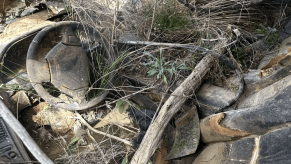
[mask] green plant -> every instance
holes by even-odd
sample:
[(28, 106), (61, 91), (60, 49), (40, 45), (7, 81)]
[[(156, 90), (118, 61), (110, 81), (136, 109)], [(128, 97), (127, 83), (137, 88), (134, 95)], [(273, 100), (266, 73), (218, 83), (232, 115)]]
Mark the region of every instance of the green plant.
[(255, 30), (256, 33), (261, 35), (261, 36), (265, 37), (265, 40), (264, 40), (266, 44), (270, 45), (274, 45), (278, 40), (279, 36), (278, 33), (277, 33), (273, 31), (272, 31), (263, 25), (262, 24), (258, 25), (261, 27)]
[(128, 161), (127, 156), (127, 155), (123, 158), (122, 163), (123, 164), (128, 164), (127, 161)]
[[(174, 65), (174, 63), (171, 64), (170, 62), (165, 62), (165, 58), (163, 58), (162, 52), (163, 54), (163, 49), (160, 49), (160, 52), (159, 57), (156, 57), (151, 54), (147, 52), (143, 52), (150, 57), (154, 60), (153, 62), (149, 62), (144, 65), (147, 66), (151, 69), (147, 72), (149, 77), (150, 76), (157, 74), (157, 79), (161, 79), (163, 82), (167, 84), (167, 78), (165, 74), (167, 72), (171, 74), (172, 76), (177, 71)], [(186, 66), (184, 62), (177, 67), (177, 69), (184, 70), (191, 70), (194, 68), (188, 67)]]
[(80, 137), (77, 137), (72, 140), (70, 142), (67, 147), (67, 151), (70, 156), (76, 148), (77, 149), (80, 143)]
[(133, 102), (129, 100), (125, 101), (123, 100), (119, 100), (118, 102), (117, 100), (116, 107), (119, 108), (119, 113), (122, 113), (124, 111), (124, 107), (126, 103), (135, 108), (139, 110), (141, 110), (141, 107), (135, 103), (133, 103)]
[[(172, 31), (185, 29), (185, 28), (190, 26), (193, 23), (191, 19), (190, 21), (191, 12), (187, 12), (183, 11), (182, 13), (177, 13), (177, 5), (174, 4), (177, 3), (173, 0), (167, 0), (164, 5), (160, 6), (162, 7), (156, 10), (156, 11), (154, 23), (155, 27), (159, 29), (164, 31), (168, 31), (170, 30)], [(148, 7), (148, 11), (146, 15), (149, 19), (147, 19), (151, 22), (152, 19), (153, 9), (149, 4)]]
[[(117, 65), (121, 63), (121, 62), (125, 57), (125, 52), (118, 56), (116, 59), (112, 60), (109, 59), (104, 50), (100, 49), (99, 51), (92, 51), (90, 62), (90, 72), (88, 69), (89, 80), (88, 80), (90, 88), (90, 89), (87, 95), (87, 100), (89, 100), (95, 97), (103, 92), (110, 83), (111, 79), (118, 72), (115, 70)], [(112, 63), (108, 65), (108, 61), (112, 61)], [(113, 74), (112, 75), (112, 76), (109, 75)]]
[(245, 47), (234, 47), (232, 50), (232, 51), (235, 55), (237, 60), (245, 60), (248, 54), (246, 50), (245, 51)]

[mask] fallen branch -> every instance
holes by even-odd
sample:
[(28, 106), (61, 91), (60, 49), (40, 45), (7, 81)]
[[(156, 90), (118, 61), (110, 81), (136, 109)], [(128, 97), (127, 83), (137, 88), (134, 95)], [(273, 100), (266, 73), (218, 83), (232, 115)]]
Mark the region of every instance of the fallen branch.
[(179, 111), (181, 106), (183, 105), (186, 100), (194, 94), (195, 90), (201, 85), (202, 81), (205, 76), (210, 70), (214, 64), (215, 59), (212, 55), (208, 55), (202, 59), (192, 72), (185, 80), (171, 95), (162, 107), (157, 117), (151, 125), (148, 130), (139, 148), (136, 152), (131, 161), (131, 164), (146, 164), (158, 146), (158, 144), (162, 137), (165, 128), (168, 124), (173, 115)]
[(76, 112), (76, 116), (77, 116), (76, 118), (80, 120), (82, 124), (84, 124), (89, 129), (95, 133), (97, 133), (108, 137), (116, 140), (122, 142), (127, 145), (132, 146), (132, 143), (131, 142), (121, 138), (111, 135), (95, 129), (88, 124), (82, 117), (79, 113)]

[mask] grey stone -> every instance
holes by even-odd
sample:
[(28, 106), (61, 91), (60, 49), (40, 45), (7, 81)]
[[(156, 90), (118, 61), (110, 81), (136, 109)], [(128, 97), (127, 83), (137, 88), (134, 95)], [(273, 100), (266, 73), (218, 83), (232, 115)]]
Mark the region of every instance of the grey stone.
[(215, 143), (210, 145), (200, 153), (193, 163), (194, 164), (247, 164), (251, 163), (262, 164), (291, 164), (291, 141), (290, 143), (291, 135), (291, 128), (289, 124), (287, 127), (276, 129), (265, 134), (242, 139), (236, 141), (230, 142), (225, 142)]
[(268, 100), (272, 99), (275, 96), (281, 93), (283, 89), (284, 89), (291, 85), (291, 74), (290, 76), (291, 65), (290, 65), (279, 71), (273, 75), (267, 78), (263, 79), (258, 82), (246, 86), (245, 94), (241, 96), (238, 106), (239, 109), (252, 107), (257, 106), (264, 103)]
[[(284, 31), (279, 31), (277, 32), (278, 34), (278, 42), (281, 43), (291, 35), (291, 34)], [(290, 26), (290, 30), (291, 32), (291, 28)], [(291, 21), (290, 24), (291, 26)]]
[(23, 17), (31, 14), (37, 10), (39, 9), (32, 7), (30, 7), (26, 9), (21, 13), (21, 15), (19, 16)]
[(280, 46), (279, 51), (277, 55), (288, 54), (289, 49), (291, 46), (291, 37), (289, 37), (283, 41)]
[(205, 83), (207, 84), (203, 84), (201, 88), (199, 90), (196, 96), (198, 101), (196, 102), (198, 106), (198, 110), (199, 116), (200, 118), (204, 118), (215, 113), (219, 107), (224, 106), (228, 101), (234, 97), (236, 93), (227, 89), (216, 86), (209, 84)]
[(291, 127), (287, 127), (289, 128), (286, 128), (274, 131), (262, 136), (261, 137), (259, 141), (259, 155), (257, 160), (257, 164), (275, 164), (273, 163), (280, 164), (290, 164), (291, 162), (291, 141), (290, 143), (291, 137)]
[(244, 80), (246, 85), (256, 82), (261, 80), (261, 77), (257, 75), (260, 73), (260, 70), (249, 70), (249, 71), (248, 73), (244, 75)]
[(291, 121), (291, 100), (290, 102), (291, 96), (291, 85), (286, 88), (281, 90), (279, 94), (268, 100), (263, 104), (258, 105), (254, 107), (248, 108), (232, 111), (225, 112), (225, 118), (221, 121), (221, 125), (228, 128), (232, 129), (236, 129), (253, 134), (263, 134), (270, 130), (277, 128), (286, 124)]
[(263, 58), (262, 59), (259, 64), (258, 69), (260, 69), (267, 64), (270, 60), (272, 58), (276, 56), (277, 56), (278, 50), (270, 50), (272, 51), (265, 52), (265, 54)]
[(289, 33), (290, 36), (291, 32), (291, 17), (290, 15), (287, 19), (287, 22), (284, 28), (285, 28), (285, 32), (284, 30), (285, 33)]
[(228, 164), (245, 164), (250, 163), (252, 159), (253, 153), (252, 153), (255, 147), (255, 139), (253, 138), (249, 138), (245, 139), (233, 142), (228, 142), (216, 143), (209, 146), (197, 157), (193, 163), (194, 164), (219, 164), (219, 163), (223, 164), (227, 163)]

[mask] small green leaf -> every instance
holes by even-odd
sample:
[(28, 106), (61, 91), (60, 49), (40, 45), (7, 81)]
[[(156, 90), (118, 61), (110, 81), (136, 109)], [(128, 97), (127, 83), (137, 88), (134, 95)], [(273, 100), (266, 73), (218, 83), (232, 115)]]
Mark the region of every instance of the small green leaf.
[(173, 74), (173, 70), (171, 69), (166, 69), (166, 71), (167, 71), (171, 74)]
[(160, 71), (158, 75), (157, 74), (157, 79), (160, 79), (162, 75)]
[(147, 52), (145, 52), (143, 53), (153, 58), (155, 58), (153, 55)]
[(153, 164), (153, 162), (152, 161), (148, 161), (148, 164)]
[(154, 65), (155, 68), (158, 68), (159, 66), (159, 60), (157, 60)]
[(48, 109), (50, 107), (47, 105), (45, 106), (44, 106), (43, 110)]
[(157, 73), (157, 71), (153, 69), (151, 70), (150, 70), (147, 72), (149, 76), (151, 76)]
[(160, 69), (160, 73), (163, 74), (164, 70), (164, 68), (162, 66)]
[(127, 156), (125, 156), (122, 161), (122, 164), (127, 164)]
[(119, 106), (124, 103), (124, 101), (122, 100), (118, 100), (116, 104), (116, 107), (120, 107)]
[(122, 103), (119, 107), (119, 113), (122, 113), (124, 109), (124, 104)]
[(163, 75), (163, 80), (167, 85), (167, 79), (165, 75)]
[(72, 139), (68, 145), (68, 147), (69, 147), (80, 139), (80, 137), (77, 137), (73, 139), (73, 141)]

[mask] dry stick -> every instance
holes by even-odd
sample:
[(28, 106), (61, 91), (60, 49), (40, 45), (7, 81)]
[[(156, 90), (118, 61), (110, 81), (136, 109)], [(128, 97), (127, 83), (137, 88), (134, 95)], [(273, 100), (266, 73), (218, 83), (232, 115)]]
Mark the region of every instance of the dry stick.
[(115, 28), (117, 16), (117, 11), (119, 7), (119, 0), (116, 0), (116, 4), (114, 14), (113, 25), (112, 30), (111, 41), (111, 45), (113, 45), (114, 39), (113, 41), (114, 38)]
[[(120, 125), (120, 124), (113, 122), (109, 122), (111, 121), (101, 118), (97, 117), (99, 120), (104, 121), (111, 124), (118, 126), (120, 128), (135, 134), (138, 132), (135, 132), (127, 128), (123, 127), (125, 125)], [(94, 128), (95, 128), (95, 127), (94, 126)]]
[(96, 133), (112, 138), (118, 141), (122, 142), (127, 145), (132, 146), (131, 142), (121, 138), (111, 135), (95, 129), (88, 124), (82, 117), (79, 113), (76, 113), (77, 117), (77, 119), (79, 119), (82, 123), (88, 127), (88, 129), (92, 130), (95, 134)]
[(215, 58), (210, 55), (203, 58), (188, 77), (184, 81), (171, 95), (162, 107), (157, 117), (153, 123), (149, 128), (139, 148), (134, 155), (132, 159), (130, 164), (146, 164), (156, 149), (161, 138), (165, 128), (168, 124), (173, 115), (179, 111), (181, 107), (188, 98), (188, 97), (183, 95), (187, 95), (191, 96), (200, 85), (202, 83), (201, 79), (203, 79), (210, 70), (212, 66), (213, 66), (215, 62)]
[(152, 89), (156, 87), (147, 87), (149, 88), (145, 88), (139, 91), (133, 93), (125, 96), (121, 98), (114, 101), (110, 102), (107, 104), (102, 105), (95, 107), (98, 108), (108, 105), (115, 103), (120, 100), (122, 100), (128, 98), (137, 94), (145, 91), (146, 90)]
[(149, 31), (147, 38), (148, 42), (150, 39), (150, 37), (154, 22), (156, 9), (157, 4), (157, 0), (155, 0), (153, 13), (151, 25)]
[(98, 150), (99, 152), (100, 150), (100, 153), (102, 157), (102, 158), (105, 162), (107, 164), (108, 163), (102, 150), (99, 146), (97, 141), (91, 136), (93, 135), (91, 135), (89, 130), (87, 130), (87, 133), (88, 135), (91, 139), (96, 145), (96, 147)]

